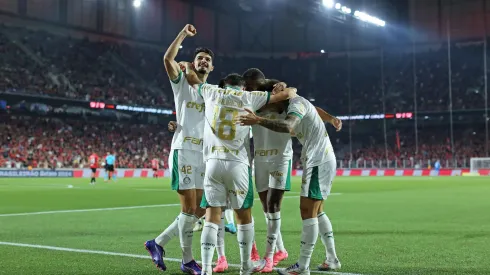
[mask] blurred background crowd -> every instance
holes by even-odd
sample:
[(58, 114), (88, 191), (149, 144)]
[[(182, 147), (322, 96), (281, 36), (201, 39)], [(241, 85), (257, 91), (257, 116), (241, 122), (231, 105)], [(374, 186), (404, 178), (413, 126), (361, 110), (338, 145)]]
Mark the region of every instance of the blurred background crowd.
[[(276, 57), (259, 57), (217, 52), (213, 61), (215, 69), (210, 76), (209, 83), (217, 83), (219, 79), (231, 72), (241, 73), (249, 68), (260, 68), (267, 77), (279, 79), (297, 88), (300, 94), (332, 114), (340, 116), (410, 112), (413, 116), (408, 119), (344, 120), (344, 129), (337, 134), (332, 127), (328, 128), (337, 155), (339, 167), (428, 167), (438, 159), (444, 167), (468, 167), (470, 157), (488, 156), (488, 107), (490, 100), (486, 95), (485, 71), (486, 45), (485, 41), (451, 41), (450, 43), (408, 44), (402, 47), (384, 47), (368, 50), (355, 50), (331, 52), (322, 51), (307, 57), (300, 55)], [(0, 93), (4, 94), (99, 102), (174, 109), (173, 95), (162, 62), (166, 45), (160, 46), (77, 38), (48, 31), (1, 25), (0, 30)], [(117, 155), (119, 167), (149, 167), (151, 158), (158, 157), (166, 166), (172, 135), (165, 126), (172, 117), (161, 117), (139, 121), (80, 116), (60, 116), (53, 107), (43, 113), (32, 107), (26, 112), (14, 112), (14, 108), (3, 106), (0, 118), (0, 167), (87, 167), (87, 156), (94, 152), (102, 156), (110, 151)], [(184, 47), (177, 57), (183, 61), (191, 61), (194, 48)], [(301, 168), (299, 157), (301, 147), (295, 142), (295, 168)]]

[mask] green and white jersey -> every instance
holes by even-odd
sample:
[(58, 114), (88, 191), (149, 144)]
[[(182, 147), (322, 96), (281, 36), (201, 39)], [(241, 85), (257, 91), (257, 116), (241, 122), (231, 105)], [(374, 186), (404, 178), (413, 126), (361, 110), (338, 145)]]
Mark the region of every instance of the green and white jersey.
[(205, 104), (205, 110), (204, 143), (203, 151), (204, 155), (204, 160), (215, 159), (238, 161), (250, 165), (249, 141), (250, 137), (250, 126), (240, 126), (236, 121), (239, 116), (247, 114), (245, 108), (255, 111), (268, 103), (270, 97), (269, 93), (256, 91), (252, 92), (248, 92), (229, 88), (223, 89), (217, 86), (208, 84), (202, 84), (199, 88), (198, 93), (203, 97)]
[[(291, 160), (293, 156), (292, 142), (290, 133), (281, 133), (273, 131), (259, 125), (252, 126), (254, 138), (254, 158), (256, 162), (279, 162)], [(281, 114), (267, 110), (258, 114), (261, 116), (270, 119), (285, 119), (287, 115), (285, 111)]]
[(335, 160), (335, 154), (324, 123), (318, 113), (315, 107), (305, 98), (298, 96), (289, 100), (288, 115), (294, 115), (301, 119), (300, 123), (294, 128), (295, 135), (303, 146), (301, 155), (302, 163), (308, 167), (314, 167), (331, 160)]
[(176, 114), (176, 120), (178, 125), (173, 137), (171, 145), (172, 149), (184, 149), (202, 152), (203, 146), (204, 118), (204, 101), (189, 84), (182, 71), (181, 71), (177, 79), (171, 81), (171, 86), (173, 91)]

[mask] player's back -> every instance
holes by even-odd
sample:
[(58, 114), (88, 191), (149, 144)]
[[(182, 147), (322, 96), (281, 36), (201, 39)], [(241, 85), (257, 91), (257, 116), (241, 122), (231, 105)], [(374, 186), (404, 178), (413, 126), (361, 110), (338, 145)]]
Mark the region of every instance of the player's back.
[(204, 85), (200, 87), (200, 93), (204, 96), (206, 107), (206, 120), (204, 132), (204, 156), (205, 160), (212, 159), (219, 159), (237, 161), (250, 165), (249, 158), (249, 150), (247, 150), (250, 130), (250, 126), (240, 126), (236, 121), (240, 115), (246, 114), (245, 108), (255, 111), (267, 103), (268, 99), (268, 93), (262, 92), (248, 92), (231, 88), (221, 89), (216, 86)]
[(174, 96), (174, 101), (176, 113), (176, 120), (178, 125), (173, 136), (172, 143), (172, 149), (184, 149), (196, 151), (202, 151), (202, 142), (204, 122), (204, 101), (193, 89), (189, 84), (183, 72), (180, 72), (178, 78), (175, 80), (171, 80), (171, 84)]
[(303, 146), (301, 157), (302, 161), (308, 166), (316, 166), (320, 164), (331, 160), (335, 160), (335, 155), (324, 123), (317, 111), (314, 105), (313, 105), (305, 98), (298, 96), (289, 100), (288, 114), (298, 116), (301, 120), (294, 130), (295, 135)]

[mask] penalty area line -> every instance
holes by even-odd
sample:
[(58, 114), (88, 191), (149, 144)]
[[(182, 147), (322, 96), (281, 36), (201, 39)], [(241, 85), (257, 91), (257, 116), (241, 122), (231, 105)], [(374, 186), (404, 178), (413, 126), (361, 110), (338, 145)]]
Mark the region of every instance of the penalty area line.
[[(62, 247), (41, 245), (20, 243), (4, 242), (0, 241), (0, 245), (7, 246), (21, 247), (42, 249), (47, 250), (57, 251), (78, 253), (91, 254), (95, 254), (111, 256), (128, 257), (133, 258), (146, 259), (150, 260), (152, 258), (148, 255), (143, 255), (124, 253), (112, 252), (96, 250), (78, 249)], [(310, 270), (311, 273), (323, 274), (344, 275), (364, 275), (366, 274), (350, 273), (338, 272), (318, 271)], [(181, 259), (173, 258), (164, 258), (165, 261), (176, 262), (181, 262)], [(237, 264), (229, 264), (229, 266), (236, 267), (241, 267)]]

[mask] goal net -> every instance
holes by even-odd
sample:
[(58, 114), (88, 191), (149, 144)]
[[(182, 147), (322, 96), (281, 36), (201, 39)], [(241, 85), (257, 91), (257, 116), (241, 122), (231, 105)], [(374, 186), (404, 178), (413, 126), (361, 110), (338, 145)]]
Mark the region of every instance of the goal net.
[(478, 170), (483, 169), (490, 169), (490, 158), (471, 158), (470, 161), (470, 172), (473, 173), (478, 173)]

